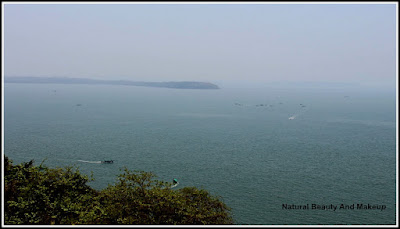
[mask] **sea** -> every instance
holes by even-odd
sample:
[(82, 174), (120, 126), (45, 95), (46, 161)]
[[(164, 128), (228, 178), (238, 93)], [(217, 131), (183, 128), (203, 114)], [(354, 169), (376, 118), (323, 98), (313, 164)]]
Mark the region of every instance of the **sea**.
[[(179, 185), (173, 189), (187, 187), (202, 188), (219, 197), (231, 210), (235, 223), (241, 225), (396, 225), (397, 142), (396, 137), (396, 89), (386, 90), (360, 86), (287, 87), (283, 85), (252, 88), (222, 88), (218, 90), (181, 89), (109, 85), (23, 84), (5, 83), (4, 88), (4, 154), (16, 164), (34, 159), (36, 165), (43, 163), (49, 167), (75, 166), (85, 175), (93, 174), (94, 181), (88, 182), (91, 187), (100, 190), (114, 184), (124, 169), (153, 172), (159, 180), (166, 181), (179, 180)], [(98, 163), (105, 160), (114, 160), (113, 164)]]

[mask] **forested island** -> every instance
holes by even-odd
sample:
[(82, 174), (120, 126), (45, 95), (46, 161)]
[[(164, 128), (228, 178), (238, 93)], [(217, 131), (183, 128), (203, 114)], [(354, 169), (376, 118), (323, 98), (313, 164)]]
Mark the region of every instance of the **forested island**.
[(217, 85), (210, 83), (206, 82), (188, 81), (180, 81), (158, 82), (146, 82), (140, 81), (118, 80), (102, 80), (83, 78), (56, 77), (55, 77), (5, 77), (4, 80), (5, 83), (35, 83), (46, 84), (44, 83), (53, 84), (92, 84), (115, 85), (142, 86), (149, 87), (161, 87), (165, 88), (186, 89), (220, 89)]

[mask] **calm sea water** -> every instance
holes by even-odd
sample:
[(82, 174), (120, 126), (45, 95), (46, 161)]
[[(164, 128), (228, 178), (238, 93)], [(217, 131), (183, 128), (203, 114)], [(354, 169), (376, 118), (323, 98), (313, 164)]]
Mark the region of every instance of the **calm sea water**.
[[(116, 175), (121, 173), (121, 168), (126, 167), (132, 170), (153, 171), (161, 180), (170, 181), (175, 177), (180, 183), (177, 188), (188, 186), (203, 188), (220, 197), (231, 209), (237, 224), (272, 225), (299, 224), (396, 224), (396, 103), (395, 92), (346, 88), (285, 88), (200, 90), (189, 90), (120, 86), (91, 85), (21, 84), (4, 84), (4, 151), (16, 164), (34, 159), (37, 165), (44, 160), (49, 167), (76, 165), (85, 175), (93, 172), (95, 181), (89, 183), (96, 189), (102, 189), (116, 181)], [(312, 204), (325, 205), (356, 204), (386, 205), (386, 210), (341, 209), (333, 210), (311, 209)], [(309, 205), (310, 209), (284, 210), (282, 204)], [(102, 160), (115, 160), (114, 164), (87, 163)]]

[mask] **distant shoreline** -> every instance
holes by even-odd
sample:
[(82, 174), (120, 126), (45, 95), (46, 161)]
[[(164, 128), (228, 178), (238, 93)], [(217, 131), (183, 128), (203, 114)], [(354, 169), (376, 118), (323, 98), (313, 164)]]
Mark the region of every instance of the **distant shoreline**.
[(84, 78), (55, 77), (4, 77), (4, 83), (33, 83), (44, 84), (48, 83), (59, 84), (87, 84), (120, 85), (139, 86), (150, 87), (161, 87), (165, 88), (186, 89), (220, 89), (217, 85), (210, 83), (206, 82), (186, 81), (179, 81), (157, 82), (129, 81), (130, 80), (100, 80)]

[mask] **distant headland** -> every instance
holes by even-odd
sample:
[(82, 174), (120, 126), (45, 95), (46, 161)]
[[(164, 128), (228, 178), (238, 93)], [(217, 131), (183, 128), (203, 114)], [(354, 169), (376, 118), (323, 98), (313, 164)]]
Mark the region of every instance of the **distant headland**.
[(158, 82), (145, 82), (139, 81), (117, 80), (101, 80), (82, 78), (56, 77), (4, 77), (4, 83), (23, 83), (58, 84), (92, 84), (115, 85), (143, 86), (148, 87), (161, 87), (165, 88), (186, 89), (220, 89), (217, 85), (210, 83), (206, 82), (186, 81), (180, 81)]

